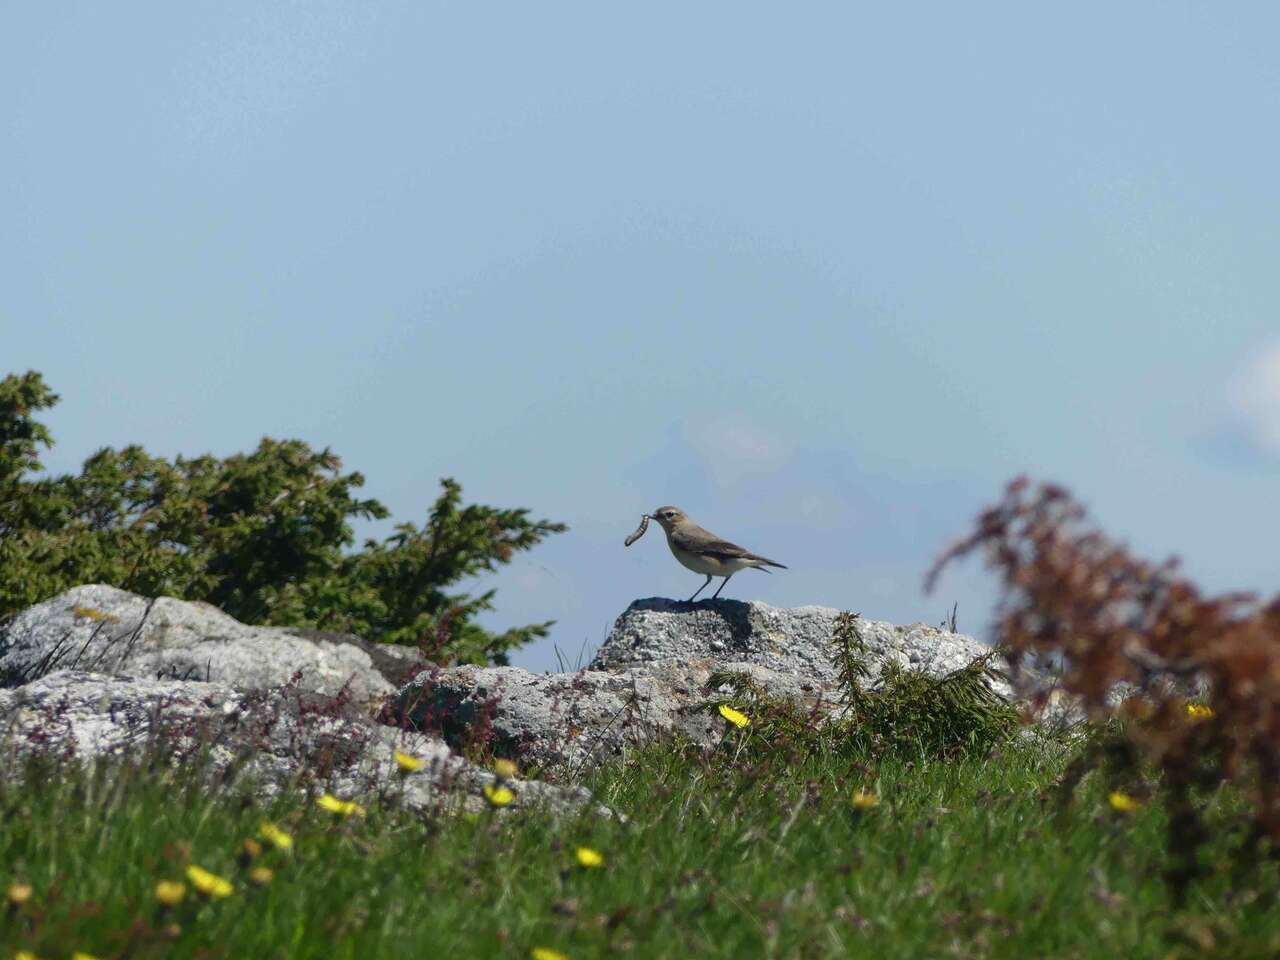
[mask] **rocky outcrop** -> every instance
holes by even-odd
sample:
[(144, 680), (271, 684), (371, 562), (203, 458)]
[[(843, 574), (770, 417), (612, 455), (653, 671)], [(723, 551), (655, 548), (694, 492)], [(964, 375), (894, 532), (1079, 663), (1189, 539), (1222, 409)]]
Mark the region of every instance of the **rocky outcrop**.
[[(86, 758), (142, 750), (149, 744), (180, 751), (194, 744), (213, 744), (214, 763), (245, 772), (268, 791), (309, 779), (346, 794), (397, 791), (408, 805), (421, 806), (455, 796), (476, 804), (490, 775), (455, 753), (478, 745), (553, 779), (569, 781), (591, 766), (661, 737), (679, 736), (705, 747), (726, 735), (726, 723), (713, 708), (743, 683), (771, 697), (788, 700), (817, 718), (840, 706), (841, 695), (832, 637), (838, 610), (818, 607), (784, 609), (727, 599), (690, 603), (657, 599), (637, 600), (621, 616), (585, 671), (545, 675), (511, 667), (425, 667), (415, 653), (346, 635), (245, 625), (208, 605), (165, 598), (151, 600), (109, 587), (84, 585), (29, 609), (0, 628), (0, 674), (13, 689), (0, 690), (0, 737), (19, 748)], [(972, 638), (919, 624), (905, 626), (860, 619), (859, 629), (872, 679), (890, 662), (942, 677), (987, 651)], [(531, 782), (521, 795), (565, 809), (587, 802), (583, 793)], [(395, 748), (427, 758), (426, 773), (402, 778), (391, 760)]]
[[(331, 794), (345, 800), (381, 797), (413, 809), (481, 809), (489, 803), (482, 788), (495, 783), (494, 774), (458, 756), (438, 738), (381, 725), (337, 699), (286, 687), (246, 693), (224, 684), (192, 680), (153, 679), (63, 669), (14, 689), (0, 690), (0, 741), (7, 775), (21, 775), (24, 757), (36, 752), (63, 763), (108, 760), (155, 762), (157, 756), (172, 765), (202, 769), (211, 780), (237, 779), (259, 794), (269, 796), (281, 790)], [(592, 803), (589, 791), (531, 781), (507, 781), (514, 797), (504, 812), (534, 806), (560, 813), (576, 811)], [(395, 759), (396, 750), (424, 762), (413, 772), (402, 771)]]
[[(698, 659), (748, 662), (778, 673), (825, 684), (834, 683), (837, 674), (832, 637), (838, 609), (815, 606), (776, 608), (763, 603), (722, 600), (694, 603), (651, 598), (634, 601), (619, 618), (588, 666), (591, 670), (612, 670), (670, 659)], [(868, 664), (874, 677), (886, 661), (893, 660), (905, 667), (922, 668), (932, 676), (942, 676), (962, 667), (989, 649), (971, 637), (918, 623), (905, 626), (860, 618), (858, 631), (869, 652)]]
[[(649, 598), (634, 602), (620, 617), (587, 669), (573, 674), (537, 674), (517, 668), (452, 667), (425, 671), (403, 688), (393, 704), (392, 717), (417, 729), (438, 731), (451, 743), (482, 739), (496, 752), (546, 769), (549, 775), (566, 776), (660, 736), (675, 734), (707, 746), (725, 733), (725, 723), (708, 705), (731, 689), (729, 685), (709, 683), (716, 675), (745, 674), (760, 691), (821, 715), (841, 701), (831, 639), (838, 610), (819, 607), (784, 609), (729, 599), (692, 603)], [(943, 677), (987, 652), (987, 648), (972, 638), (919, 624), (904, 626), (863, 619), (858, 623), (872, 680), (889, 661)], [(994, 685), (1004, 697), (1013, 695), (1006, 685)]]
[(821, 711), (835, 705), (827, 685), (770, 671), (748, 662), (721, 662), (700, 658), (683, 660), (669, 659), (619, 671), (593, 670), (556, 674), (535, 673), (515, 667), (479, 668), (467, 666), (426, 671), (400, 691), (391, 715), (409, 727), (440, 732), (452, 744), (481, 741), (496, 753), (535, 766), (559, 778), (569, 778), (593, 764), (660, 737), (676, 733), (696, 743), (711, 744), (724, 732), (724, 721), (706, 706), (715, 691), (707, 685), (714, 671), (744, 674), (763, 691)]
[(163, 597), (152, 600), (105, 585), (79, 586), (21, 612), (0, 630), (0, 676), (10, 686), (38, 679), (61, 668), (163, 679), (206, 681), (245, 691), (264, 689), (291, 682), (296, 673), (299, 689), (333, 696), (342, 691), (356, 704), (372, 711), (425, 664), (412, 650), (368, 643), (352, 635), (245, 625), (209, 604)]

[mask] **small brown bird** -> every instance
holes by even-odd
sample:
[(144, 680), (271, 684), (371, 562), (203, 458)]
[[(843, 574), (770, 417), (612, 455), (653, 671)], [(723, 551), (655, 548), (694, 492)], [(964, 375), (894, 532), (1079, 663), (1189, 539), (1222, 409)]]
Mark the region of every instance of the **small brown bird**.
[(784, 565), (750, 552), (735, 544), (719, 538), (691, 521), (682, 509), (674, 506), (662, 506), (647, 516), (657, 521), (664, 530), (670, 550), (677, 560), (688, 569), (706, 576), (706, 580), (690, 598), (691, 603), (716, 575), (725, 579), (710, 599), (715, 599), (733, 574), (748, 567), (770, 572), (767, 567), (787, 569)]

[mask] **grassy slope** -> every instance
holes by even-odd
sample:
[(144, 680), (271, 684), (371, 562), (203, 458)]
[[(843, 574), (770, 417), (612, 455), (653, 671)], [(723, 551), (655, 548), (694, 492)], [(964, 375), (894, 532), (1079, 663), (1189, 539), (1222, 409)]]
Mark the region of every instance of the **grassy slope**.
[[(229, 792), (176, 788), (147, 773), (128, 777), (111, 791), (82, 776), (45, 778), (37, 791), (0, 786), (0, 883), (25, 879), (36, 891), (27, 906), (9, 910), (0, 933), (0, 957), (24, 947), (43, 957), (64, 957), (79, 949), (94, 955), (144, 957), (529, 957), (532, 946), (552, 947), (575, 959), (617, 952), (636, 957), (1164, 957), (1229, 949), (1234, 956), (1272, 956), (1280, 949), (1280, 915), (1218, 875), (1200, 884), (1186, 910), (1174, 915), (1159, 879), (1163, 815), (1157, 807), (1122, 816), (1108, 809), (1098, 786), (1086, 787), (1066, 817), (1058, 819), (1045, 791), (1064, 765), (1062, 752), (1024, 744), (985, 757), (943, 762), (884, 761), (875, 772), (838, 757), (755, 768), (742, 756), (705, 763), (668, 747), (596, 776), (598, 794), (629, 814), (626, 825), (590, 816), (558, 822), (540, 816), (414, 817), (388, 809), (340, 822), (294, 795), (266, 810)], [(237, 892), (223, 901), (186, 903), (167, 916), (158, 914), (152, 892), (156, 879), (179, 878), (188, 859), (234, 880)], [(265, 815), (287, 825), (296, 839), (292, 856), (271, 852), (261, 860), (280, 868), (269, 886), (253, 887), (236, 859), (240, 842), (255, 833)], [(848, 802), (854, 788), (879, 789), (881, 806), (859, 814)], [(573, 861), (578, 844), (603, 852), (607, 865), (589, 871)], [(160, 938), (159, 928), (177, 920), (184, 930), (172, 943)], [(1272, 869), (1255, 886), (1277, 887)]]

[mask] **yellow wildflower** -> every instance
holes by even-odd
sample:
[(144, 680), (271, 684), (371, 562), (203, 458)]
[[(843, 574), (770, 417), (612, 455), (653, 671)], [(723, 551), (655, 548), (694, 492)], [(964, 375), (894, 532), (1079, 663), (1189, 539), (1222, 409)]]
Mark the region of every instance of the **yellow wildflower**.
[(19, 950), (14, 955), (14, 960), (38, 960), (35, 954), (29, 951), (23, 950)]
[(860, 790), (856, 790), (851, 797), (851, 802), (853, 807), (858, 810), (868, 810), (876, 807), (881, 803), (877, 793)]
[(492, 806), (497, 807), (503, 807), (511, 803), (515, 798), (515, 794), (512, 790), (505, 786), (500, 785), (486, 784), (483, 789), (484, 794)]
[(339, 800), (331, 795), (326, 794), (317, 799), (317, 804), (324, 809), (344, 817), (352, 815), (365, 816), (365, 809), (360, 805), (352, 801)]
[(271, 822), (263, 822), (258, 833), (262, 838), (280, 850), (285, 851), (291, 850), (293, 843), (292, 836)]
[(175, 906), (184, 900), (186, 892), (186, 887), (182, 882), (165, 880), (157, 883), (155, 889), (156, 899), (163, 905), (169, 907)]
[(1215, 711), (1207, 705), (1201, 704), (1191, 703), (1187, 705), (1187, 713), (1190, 719), (1194, 721), (1209, 719), (1215, 716)]
[(71, 960), (100, 960), (93, 955), (80, 951), (74, 951), (71, 956)]
[(414, 772), (420, 769), (424, 766), (425, 761), (415, 756), (399, 751), (394, 751), (394, 758), (397, 765), (402, 773), (409, 773)]
[(567, 955), (559, 951), (545, 947), (534, 947), (531, 951), (531, 956), (532, 960), (569, 960)]
[(261, 855), (263, 851), (263, 846), (256, 840), (251, 838), (247, 838), (243, 841), (241, 853), (244, 860), (251, 860)]
[(199, 892), (211, 898), (224, 898), (231, 895), (234, 889), (229, 881), (195, 865), (189, 865), (186, 870), (187, 878)]
[(575, 853), (577, 861), (582, 867), (593, 868), (604, 866), (605, 861), (604, 857), (597, 851), (591, 848), (585, 847), (577, 847)]
[(257, 885), (264, 886), (272, 882), (274, 878), (274, 871), (267, 867), (259, 866), (250, 871), (250, 880)]
[(26, 903), (30, 900), (33, 893), (33, 889), (29, 884), (22, 882), (14, 882), (8, 885), (6, 893), (8, 901), (12, 906), (20, 906)]
[(733, 708), (723, 704), (718, 707), (720, 715), (739, 729), (744, 728), (750, 724), (749, 717)]
[(1129, 813), (1137, 810), (1142, 806), (1141, 802), (1128, 794), (1118, 791), (1112, 791), (1108, 797), (1108, 801), (1111, 807), (1115, 810), (1122, 813)]
[(492, 768), (497, 777), (504, 779), (511, 779), (517, 777), (519, 772), (517, 765), (512, 761), (508, 759), (497, 759), (492, 763)]

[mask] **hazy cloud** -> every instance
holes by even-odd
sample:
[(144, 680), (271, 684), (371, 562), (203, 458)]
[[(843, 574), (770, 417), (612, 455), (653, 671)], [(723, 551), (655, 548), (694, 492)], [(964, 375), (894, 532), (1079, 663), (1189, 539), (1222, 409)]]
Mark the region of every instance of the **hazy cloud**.
[(1280, 458), (1280, 340), (1274, 340), (1262, 346), (1241, 368), (1229, 384), (1227, 397), (1236, 431), (1257, 451), (1271, 458)]
[(775, 473), (786, 464), (790, 456), (790, 449), (781, 437), (760, 426), (738, 418), (724, 417), (686, 422), (681, 430), (685, 441), (704, 466), (714, 486), (721, 489), (733, 487), (744, 479)]

